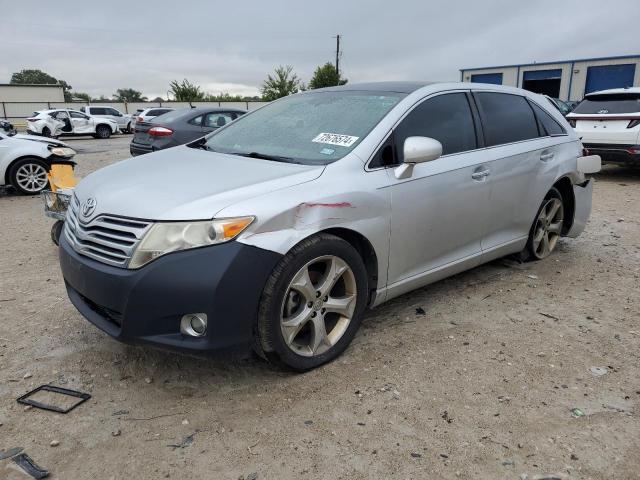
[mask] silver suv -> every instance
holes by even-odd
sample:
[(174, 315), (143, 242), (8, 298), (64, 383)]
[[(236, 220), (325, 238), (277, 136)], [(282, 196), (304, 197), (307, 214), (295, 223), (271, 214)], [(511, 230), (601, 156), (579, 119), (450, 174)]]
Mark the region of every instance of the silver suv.
[(131, 133), (133, 125), (132, 120), (132, 116), (121, 112), (113, 107), (89, 105), (81, 107), (79, 110), (86, 114), (91, 116), (110, 119), (116, 122), (122, 132)]
[(305, 92), (275, 101), (186, 146), (180, 146), (128, 160), (88, 175), (77, 187), (70, 208), (59, 255), (69, 299), (90, 322), (119, 340), (194, 352), (224, 351), (249, 345), (268, 360), (302, 372), (336, 358), (351, 343), (366, 310), (412, 290), (502, 256), (513, 254), (538, 261), (555, 251), (561, 236), (575, 237), (583, 231), (591, 208), (592, 182), (585, 175), (600, 170), (599, 156), (585, 157), (578, 137), (562, 116), (544, 97), (519, 89), (490, 85), (457, 83), (441, 84), (384, 83), (352, 85)]

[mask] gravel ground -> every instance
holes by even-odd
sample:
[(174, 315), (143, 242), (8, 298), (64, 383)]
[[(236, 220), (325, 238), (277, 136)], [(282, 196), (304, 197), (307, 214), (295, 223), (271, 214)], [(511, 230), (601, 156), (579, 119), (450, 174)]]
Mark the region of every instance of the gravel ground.
[[(550, 259), (524, 265), (499, 260), (396, 299), (368, 313), (353, 344), (338, 361), (303, 375), (283, 373), (256, 359), (216, 362), (119, 344), (85, 321), (68, 302), (49, 232), (51, 221), (43, 216), (41, 199), (0, 194), (0, 450), (20, 446), (55, 479), (136, 479), (159, 478), (228, 479), (420, 478), (505, 479), (535, 478), (590, 479), (640, 479), (640, 357), (640, 171), (611, 167), (599, 174), (594, 193), (594, 213), (585, 233), (576, 240), (565, 239)], [(22, 407), (14, 399), (44, 382), (89, 392), (93, 398), (67, 415)], [(129, 136), (107, 140), (70, 140), (78, 150), (79, 176), (127, 157)], [(1, 460), (0, 479), (24, 478), (9, 460)], [(571, 415), (577, 407), (585, 416)]]

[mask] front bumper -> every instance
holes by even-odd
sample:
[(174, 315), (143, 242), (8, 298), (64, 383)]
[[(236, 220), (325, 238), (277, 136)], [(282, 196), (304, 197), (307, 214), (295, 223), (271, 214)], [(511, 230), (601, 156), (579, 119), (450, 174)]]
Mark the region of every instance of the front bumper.
[[(96, 326), (118, 340), (129, 344), (149, 344), (174, 350), (207, 353), (248, 348), (251, 342), (262, 290), (270, 273), (280, 259), (280, 254), (235, 242), (184, 251), (166, 255), (137, 270), (131, 270), (109, 266), (80, 255), (74, 251), (62, 235), (59, 252), (60, 264), (70, 300), (83, 316)], [(184, 314), (201, 312), (208, 315), (208, 326), (205, 336), (198, 338), (180, 334), (180, 319)]]
[(606, 144), (592, 144), (586, 143), (582, 146), (588, 151), (588, 155), (598, 155), (601, 157), (602, 163), (625, 164), (632, 165), (640, 165), (640, 145), (628, 145)]

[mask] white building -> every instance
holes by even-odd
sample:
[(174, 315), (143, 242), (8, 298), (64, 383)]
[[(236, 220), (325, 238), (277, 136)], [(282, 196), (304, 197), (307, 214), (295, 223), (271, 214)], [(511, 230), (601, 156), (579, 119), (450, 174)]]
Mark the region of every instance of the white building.
[(0, 84), (0, 102), (64, 102), (64, 95), (63, 88), (59, 85), (35, 84)]
[(640, 55), (582, 59), (550, 62), (464, 69), (460, 70), (462, 81), (496, 84), (519, 87), (528, 90), (564, 100), (581, 100), (586, 93), (612, 88), (640, 86)]

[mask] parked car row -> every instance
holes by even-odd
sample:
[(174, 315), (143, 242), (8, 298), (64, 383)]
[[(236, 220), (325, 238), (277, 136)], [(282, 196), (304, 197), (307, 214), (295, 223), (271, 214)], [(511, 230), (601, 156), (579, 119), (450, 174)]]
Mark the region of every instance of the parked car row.
[(79, 111), (70, 109), (54, 109), (50, 110), (35, 111), (32, 116), (27, 118), (27, 130), (29, 134), (38, 135), (55, 138), (63, 136), (91, 135), (95, 138), (105, 139), (118, 132), (119, 132), (119, 126), (117, 122), (109, 118), (91, 116)]

